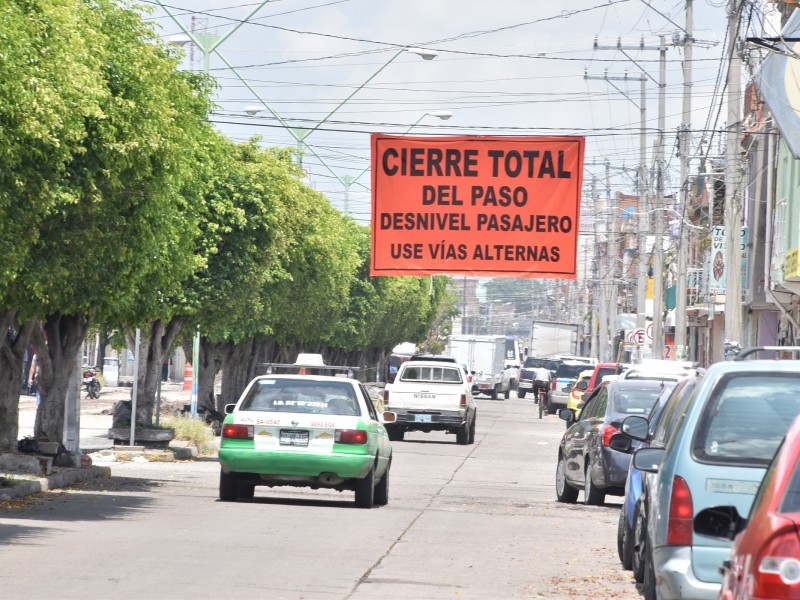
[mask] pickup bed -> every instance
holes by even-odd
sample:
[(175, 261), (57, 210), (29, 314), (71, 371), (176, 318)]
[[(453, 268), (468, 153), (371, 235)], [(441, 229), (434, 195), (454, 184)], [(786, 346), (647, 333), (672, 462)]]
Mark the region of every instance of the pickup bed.
[(406, 431), (442, 431), (455, 434), (457, 443), (464, 445), (474, 443), (476, 416), (476, 406), (463, 369), (456, 363), (410, 361), (402, 364), (393, 383), (387, 384), (384, 393), (384, 409), (396, 413), (396, 422), (384, 424), (392, 441), (403, 441)]

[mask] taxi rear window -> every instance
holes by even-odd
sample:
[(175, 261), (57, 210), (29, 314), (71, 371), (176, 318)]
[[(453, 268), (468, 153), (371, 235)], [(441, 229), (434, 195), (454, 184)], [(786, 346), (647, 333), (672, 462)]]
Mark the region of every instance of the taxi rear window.
[(720, 381), (705, 406), (694, 437), (693, 452), (696, 458), (702, 462), (748, 466), (768, 466), (793, 419), (800, 414), (800, 377), (795, 374), (765, 372), (754, 374), (730, 375)]
[(458, 384), (462, 383), (462, 371), (458, 368), (438, 366), (430, 366), (414, 365), (405, 369), (401, 375), (400, 381), (415, 381)]
[(251, 389), (238, 409), (244, 411), (285, 412), (354, 416), (359, 416), (361, 412), (353, 386), (345, 382), (325, 382), (310, 380), (299, 380), (263, 379), (258, 381)]

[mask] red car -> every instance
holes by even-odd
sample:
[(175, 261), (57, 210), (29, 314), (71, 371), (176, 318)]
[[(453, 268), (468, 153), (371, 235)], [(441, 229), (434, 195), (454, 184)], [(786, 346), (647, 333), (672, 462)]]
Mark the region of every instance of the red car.
[(763, 479), (747, 520), (740, 517), (732, 507), (709, 509), (695, 517), (695, 532), (729, 538), (735, 535), (730, 558), (723, 566), (723, 583), (719, 598), (723, 600), (754, 599), (800, 599), (800, 485), (800, 416), (792, 424)]

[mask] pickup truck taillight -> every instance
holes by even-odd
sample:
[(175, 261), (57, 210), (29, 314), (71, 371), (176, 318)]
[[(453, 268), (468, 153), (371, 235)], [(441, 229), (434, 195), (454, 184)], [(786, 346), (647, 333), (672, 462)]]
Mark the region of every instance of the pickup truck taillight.
[(384, 402), (384, 408), (388, 410), (389, 402), (389, 392), (388, 390), (384, 390), (383, 398)]
[(466, 394), (462, 394), (460, 398), (460, 406), (462, 407), (466, 407), (467, 405), (467, 398)]

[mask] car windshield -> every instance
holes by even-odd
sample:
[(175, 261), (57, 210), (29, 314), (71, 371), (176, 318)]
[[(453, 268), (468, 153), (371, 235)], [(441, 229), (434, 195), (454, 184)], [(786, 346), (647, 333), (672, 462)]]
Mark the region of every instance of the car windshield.
[(401, 381), (419, 381), (439, 383), (453, 383), (457, 384), (462, 383), (462, 373), (461, 369), (455, 366), (451, 367), (441, 366), (434, 366), (414, 365), (407, 368), (401, 374)]
[(792, 421), (800, 412), (800, 377), (794, 374), (764, 372), (755, 374), (732, 374), (722, 379), (713, 392), (707, 403), (695, 434), (693, 451), (698, 460), (711, 463), (762, 466), (768, 465)]
[(263, 378), (256, 382), (240, 405), (239, 411), (288, 412), (357, 416), (361, 414), (353, 385), (348, 382), (324, 381), (309, 379), (275, 379)]

